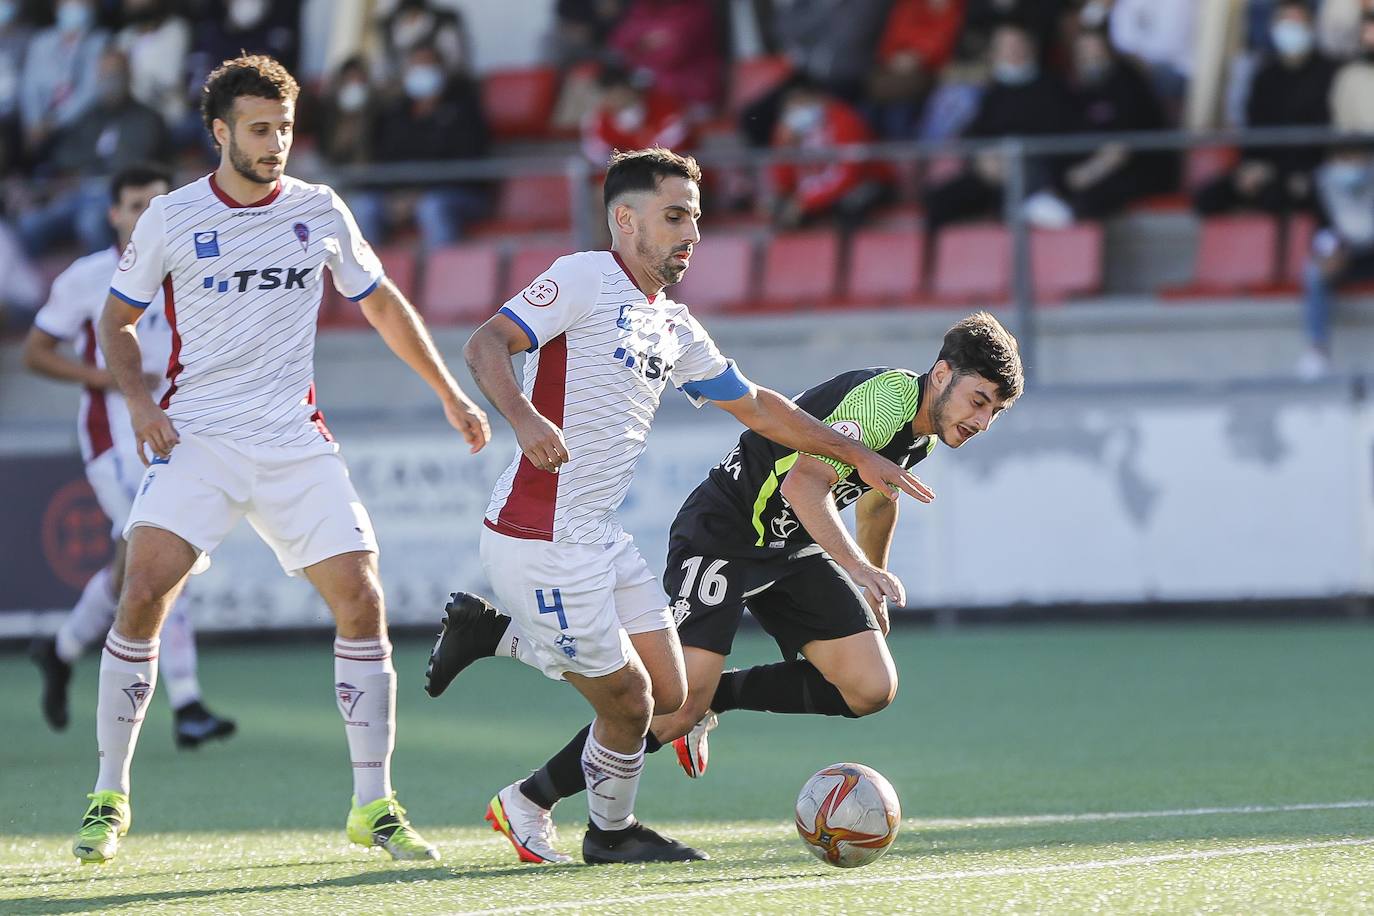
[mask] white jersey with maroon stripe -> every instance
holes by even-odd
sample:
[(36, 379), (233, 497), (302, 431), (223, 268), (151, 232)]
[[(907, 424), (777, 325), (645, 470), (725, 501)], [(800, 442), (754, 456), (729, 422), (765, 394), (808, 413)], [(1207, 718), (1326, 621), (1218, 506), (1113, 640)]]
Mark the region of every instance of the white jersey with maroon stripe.
[(510, 299), (500, 311), (523, 328), (531, 343), (522, 388), (540, 414), (562, 429), (570, 458), (556, 474), (538, 470), (519, 453), (496, 484), (485, 518), (489, 528), (513, 537), (579, 544), (609, 544), (623, 533), (616, 512), (630, 485), (635, 464), (642, 452), (663, 389), (669, 379), (700, 407), (707, 398), (693, 395), (693, 385), (734, 371), (687, 308), (659, 293), (650, 301), (636, 286), (617, 255), (607, 250), (563, 256), (521, 293)]
[[(110, 278), (120, 257), (119, 252), (113, 247), (79, 258), (53, 281), (48, 300), (35, 317), (35, 325), (44, 332), (58, 339), (74, 342), (81, 357), (87, 364), (102, 367), (106, 364), (98, 346), (95, 329), (107, 298)], [(88, 388), (83, 391), (79, 415), (78, 430), (83, 460), (87, 463), (114, 447), (132, 467), (142, 467), (135, 457), (135, 441), (124, 400), (118, 391)], [(172, 334), (163, 309), (163, 298), (160, 290), (137, 327), (144, 374), (161, 377), (167, 372)], [(153, 394), (159, 397), (166, 386), (164, 382)]]
[(284, 177), (267, 197), (252, 206), (239, 205), (217, 187), (211, 175), (155, 199), (141, 217), (110, 283), (110, 292), (134, 306), (144, 307), (163, 289), (172, 335), (168, 390), (161, 403), (179, 430), (255, 445), (326, 451), (336, 449), (314, 402), (313, 363), (317, 317), (324, 289), (323, 270), (328, 265), (336, 290), (356, 302), (370, 293), (382, 279), (382, 267), (342, 201), (331, 188)]

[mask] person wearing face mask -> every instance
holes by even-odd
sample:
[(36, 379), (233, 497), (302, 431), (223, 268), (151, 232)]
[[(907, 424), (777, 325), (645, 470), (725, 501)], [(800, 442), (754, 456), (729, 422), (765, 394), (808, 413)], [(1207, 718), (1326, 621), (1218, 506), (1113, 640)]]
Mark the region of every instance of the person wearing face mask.
[(583, 153), (589, 161), (600, 167), (609, 160), (615, 150), (661, 147), (681, 152), (690, 148), (693, 139), (690, 123), (681, 108), (672, 97), (651, 87), (640, 89), (624, 68), (607, 65), (598, 78), (600, 96), (597, 106), (584, 118), (581, 132)]
[[(772, 198), (772, 215), (776, 227), (785, 230), (832, 215), (847, 229), (856, 226), (870, 210), (891, 198), (897, 177), (890, 163), (878, 161), (844, 161), (836, 156), (825, 161), (782, 162), (771, 167), (768, 177)], [(875, 142), (876, 137), (856, 109), (813, 84), (799, 80), (785, 96), (773, 143), (774, 149), (816, 151)]]
[(37, 159), (56, 130), (72, 123), (95, 99), (98, 91), (99, 69), (98, 62), (108, 40), (108, 33), (96, 27), (94, 0), (62, 0), (55, 6), (55, 24), (35, 34), (26, 55), (20, 83), (20, 114), (27, 152)]
[(377, 101), (365, 60), (357, 54), (342, 63), (332, 79), (322, 101), (318, 134), (320, 155), (332, 165), (360, 164), (372, 161), (372, 144), (377, 112)]
[[(1070, 87), (1074, 104), (1081, 116), (1084, 131), (1095, 133), (1161, 130), (1165, 125), (1164, 111), (1147, 78), (1134, 64), (1117, 56), (1104, 29), (1084, 28), (1073, 39), (1073, 63)], [(1069, 166), (1064, 172), (1060, 191), (1076, 219), (1101, 219), (1118, 211), (1132, 200), (1175, 187), (1178, 180), (1177, 156), (1170, 151), (1134, 152), (1121, 143), (1108, 143)]]
[(124, 0), (123, 7), (125, 26), (115, 35), (114, 46), (128, 57), (131, 65), (131, 92), (137, 100), (157, 110), (168, 124), (176, 124), (186, 116), (189, 107), (184, 76), (185, 59), (190, 49), (191, 29), (186, 19), (173, 13), (171, 0)]
[(878, 47), (877, 63), (868, 80), (868, 99), (871, 118), (885, 139), (910, 139), (925, 101), (941, 71), (952, 57), (962, 26), (966, 0), (898, 0), (892, 6)]
[[(1324, 126), (1331, 122), (1329, 99), (1336, 66), (1315, 48), (1312, 13), (1302, 0), (1284, 0), (1272, 9), (1269, 33), (1274, 52), (1265, 56), (1251, 83), (1244, 108), (1247, 127)], [(1201, 186), (1193, 195), (1197, 212), (1207, 215), (1242, 209), (1256, 209), (1277, 213), (1312, 209), (1315, 203), (1311, 175), (1323, 156), (1320, 148), (1279, 146), (1246, 148), (1237, 167)]]
[[(433, 44), (420, 44), (406, 55), (401, 79), (403, 94), (379, 112), (372, 138), (373, 160), (380, 162), (447, 161), (485, 157), (488, 147), (488, 131), (477, 84), (470, 77), (446, 71), (440, 51)], [(464, 182), (391, 193), (368, 190), (356, 194), (349, 200), (360, 228), (372, 239), (385, 239), (399, 216), (414, 218), (426, 249), (457, 242), (467, 225), (485, 215), (489, 207), (489, 191), (483, 182)]]
[(86, 254), (115, 243), (107, 218), (109, 177), (131, 163), (164, 160), (170, 151), (165, 123), (156, 111), (137, 101), (130, 94), (130, 65), (125, 55), (110, 48), (101, 55), (95, 74), (100, 88), (96, 100), (72, 124), (58, 133), (37, 177), (48, 179), (51, 190), (48, 204), (20, 215), (18, 222), (21, 235), (31, 254), (37, 255), (60, 243), (76, 240)]
[[(973, 117), (961, 133), (964, 138), (978, 139), (1070, 133), (1081, 129), (1081, 121), (1066, 86), (1055, 76), (1040, 70), (1038, 50), (1030, 33), (1017, 23), (1007, 22), (997, 27), (992, 34), (989, 62), (991, 79), (983, 93)], [(1004, 173), (1001, 155), (995, 151), (977, 155), (960, 173), (945, 182), (927, 188), (923, 195), (927, 233), (931, 239), (945, 224), (999, 212), (1003, 202)], [(1026, 190), (1033, 194), (1054, 186), (1065, 164), (1057, 158), (1029, 161)]]
[[(223, 60), (235, 58), (243, 51), (270, 55), (292, 71), (296, 70), (299, 54), (301, 17), (304, 0), (196, 0), (204, 12), (190, 16), (194, 25), (192, 47), (185, 66), (184, 86), (201, 86), (210, 73)], [(192, 93), (190, 115), (177, 125), (178, 140), (195, 143), (204, 142), (204, 129), (195, 110), (200, 100)]]
[(472, 52), (471, 39), (462, 16), (457, 10), (437, 7), (427, 0), (401, 0), (390, 13), (381, 20), (381, 31), (385, 38), (386, 68), (392, 72), (403, 72), (405, 56), (412, 50), (422, 45), (432, 45), (438, 50), (445, 68), (451, 72), (468, 72), (471, 68)]

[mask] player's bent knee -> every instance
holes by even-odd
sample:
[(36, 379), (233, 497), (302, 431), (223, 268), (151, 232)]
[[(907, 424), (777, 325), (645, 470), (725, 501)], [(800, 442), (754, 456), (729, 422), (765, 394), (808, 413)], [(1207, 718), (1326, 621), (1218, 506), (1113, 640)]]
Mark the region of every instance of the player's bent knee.
[(840, 690), (845, 702), (855, 716), (862, 717), (874, 714), (886, 708), (895, 697), (898, 685), (896, 678), (877, 678)]

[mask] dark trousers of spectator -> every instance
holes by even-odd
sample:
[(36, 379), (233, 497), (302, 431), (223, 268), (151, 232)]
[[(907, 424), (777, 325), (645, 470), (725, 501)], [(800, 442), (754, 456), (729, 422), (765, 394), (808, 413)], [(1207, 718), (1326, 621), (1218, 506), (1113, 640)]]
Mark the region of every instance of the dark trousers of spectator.
[(1347, 253), (1344, 265), (1332, 276), (1328, 277), (1316, 261), (1310, 258), (1303, 270), (1304, 308), (1304, 323), (1310, 346), (1324, 353), (1330, 353), (1330, 329), (1336, 291), (1342, 285), (1374, 279), (1374, 249)]
[(1253, 195), (1242, 194), (1235, 185), (1234, 173), (1229, 172), (1204, 184), (1195, 191), (1193, 201), (1195, 209), (1201, 215), (1214, 215), (1240, 210), (1257, 210), (1278, 214), (1299, 210), (1314, 210), (1314, 201), (1310, 191), (1296, 196), (1289, 193), (1287, 175), (1281, 173), (1274, 179), (1261, 185)]
[(1133, 201), (1150, 194), (1164, 192), (1169, 186), (1169, 181), (1151, 173), (1149, 169), (1135, 168), (1129, 162), (1102, 177), (1099, 181), (1078, 190), (1065, 190), (1063, 196), (1072, 209), (1076, 218), (1091, 220), (1106, 218), (1120, 211)]
[(970, 169), (942, 184), (927, 189), (923, 196), (927, 234), (932, 235), (948, 224), (981, 216), (1000, 213), (1003, 202), (1003, 185), (991, 183)]

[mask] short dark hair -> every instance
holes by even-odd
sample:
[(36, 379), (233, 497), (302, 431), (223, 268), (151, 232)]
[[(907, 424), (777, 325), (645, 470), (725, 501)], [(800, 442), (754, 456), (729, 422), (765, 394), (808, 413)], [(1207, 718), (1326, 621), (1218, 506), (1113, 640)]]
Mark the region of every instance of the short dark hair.
[(625, 152), (615, 151), (611, 158), (603, 187), (603, 198), (606, 208), (610, 208), (623, 194), (655, 191), (663, 178), (678, 177), (700, 183), (702, 177), (701, 168), (691, 155), (681, 155), (661, 146)]
[(1002, 400), (1008, 405), (1021, 395), (1024, 385), (1024, 376), (1017, 342), (995, 317), (985, 311), (980, 311), (958, 322), (946, 333), (937, 361), (943, 360), (953, 369), (956, 375), (976, 374), (994, 383)]
[(121, 169), (112, 177), (110, 185), (110, 196), (112, 204), (118, 204), (123, 190), (127, 188), (141, 188), (159, 182), (166, 184), (170, 189), (172, 183), (171, 172), (161, 164), (149, 162), (140, 162), (128, 165)]
[(294, 101), (298, 97), (300, 88), (298, 83), (281, 63), (268, 55), (244, 55), (221, 63), (207, 78), (201, 94), (201, 109), (203, 121), (213, 139), (213, 121), (219, 119), (229, 123), (235, 99), (246, 96), (272, 100)]

